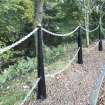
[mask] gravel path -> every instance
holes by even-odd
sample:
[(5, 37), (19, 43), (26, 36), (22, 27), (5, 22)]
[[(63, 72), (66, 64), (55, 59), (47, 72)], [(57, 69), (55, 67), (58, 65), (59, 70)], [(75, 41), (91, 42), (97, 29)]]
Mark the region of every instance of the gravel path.
[(76, 64), (72, 64), (67, 70), (60, 74), (55, 76), (56, 77), (49, 80), (46, 80), (47, 90), (47, 95), (48, 95), (46, 100), (42, 101), (38, 100), (39, 101), (35, 101), (33, 105), (89, 105), (89, 96), (95, 83), (96, 79), (98, 75), (101, 70), (102, 67), (105, 63), (105, 50), (101, 52), (97, 51), (97, 49), (91, 49), (92, 46), (88, 49), (90, 49), (92, 50), (84, 49), (84, 64), (82, 65)]

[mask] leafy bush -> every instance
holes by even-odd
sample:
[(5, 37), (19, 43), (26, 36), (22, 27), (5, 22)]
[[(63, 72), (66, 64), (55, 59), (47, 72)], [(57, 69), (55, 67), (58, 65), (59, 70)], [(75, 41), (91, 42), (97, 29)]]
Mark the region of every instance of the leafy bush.
[(57, 46), (59, 47), (48, 48), (50, 47), (45, 47), (45, 54), (44, 52), (45, 56), (44, 54), (45, 58), (45, 63), (49, 64), (56, 61), (58, 59), (63, 56), (65, 52), (63, 46), (61, 45)]
[(32, 2), (33, 4), (32, 0), (0, 0), (0, 37), (1, 41), (8, 45), (17, 40), (29, 31), (31, 30), (32, 26), (30, 26), (30, 22), (31, 24), (33, 20), (33, 16), (34, 8)]
[(13, 57), (14, 54), (13, 51), (8, 51), (2, 54), (0, 54), (0, 59), (7, 60)]
[(11, 66), (8, 66), (10, 67), (6, 69), (3, 73), (3, 74), (0, 75), (0, 84), (4, 84), (6, 81), (17, 77), (17, 76), (21, 77), (20, 76), (25, 74), (29, 72), (31, 72), (36, 69), (36, 59), (34, 58), (27, 58), (27, 60), (23, 59), (22, 59), (17, 62), (18, 63)]
[(30, 72), (34, 70), (35, 68), (36, 70), (36, 59), (35, 58), (31, 58), (27, 57), (27, 60), (23, 59), (20, 61), (18, 61), (18, 63), (15, 69), (16, 69), (16, 71), (20, 74), (18, 75), (24, 74), (28, 72)]

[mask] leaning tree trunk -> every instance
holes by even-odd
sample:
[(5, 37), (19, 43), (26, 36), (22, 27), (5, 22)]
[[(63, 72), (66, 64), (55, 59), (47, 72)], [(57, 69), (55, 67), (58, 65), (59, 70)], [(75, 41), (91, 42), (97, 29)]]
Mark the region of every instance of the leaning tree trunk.
[[(43, 18), (43, 0), (34, 0), (34, 16), (35, 14), (34, 23), (34, 27), (39, 26), (43, 25), (42, 24)], [(38, 50), (37, 46), (38, 48), (37, 41), (37, 35), (36, 34), (34, 38), (36, 39), (35, 40), (36, 52), (36, 57), (37, 55), (37, 48)]]
[(89, 28), (89, 9), (90, 5), (89, 7), (89, 1), (84, 0), (85, 13), (85, 22), (86, 34), (86, 44), (88, 48), (89, 44), (89, 30), (88, 32)]
[(85, 23), (86, 31), (86, 37), (87, 47), (88, 47), (90, 42), (89, 39), (89, 30), (88, 32), (89, 28), (89, 13), (86, 13), (86, 19)]
[(41, 0), (35, 0), (35, 26), (41, 26), (43, 18), (43, 1)]

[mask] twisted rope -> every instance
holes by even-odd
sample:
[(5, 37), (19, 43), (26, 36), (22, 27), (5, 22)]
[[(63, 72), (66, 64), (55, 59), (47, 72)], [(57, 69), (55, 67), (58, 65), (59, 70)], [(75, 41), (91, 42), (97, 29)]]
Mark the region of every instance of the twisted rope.
[(60, 37), (72, 35), (74, 33), (78, 30), (80, 26), (77, 26), (72, 32), (64, 34), (60, 34), (54, 33), (45, 29), (46, 28), (42, 28), (43, 31), (51, 35), (56, 36), (62, 36)]
[(34, 90), (37, 86), (39, 81), (40, 81), (40, 78), (38, 78), (36, 82), (33, 86), (31, 90), (29, 91), (27, 95), (24, 99), (22, 103), (19, 105), (25, 105), (25, 103), (31, 95)]
[(57, 74), (61, 74), (63, 72), (73, 63), (76, 58), (76, 56), (77, 56), (80, 49), (79, 47), (78, 49), (74, 56), (73, 57), (66, 66), (65, 68), (60, 71), (57, 72), (53, 74), (49, 74), (45, 76), (47, 77), (51, 77), (54, 78)]
[(95, 29), (91, 30), (87, 30), (87, 29), (81, 26), (80, 27), (85, 31), (87, 31), (91, 33), (92, 32), (96, 31), (99, 27), (99, 24)]
[(27, 39), (33, 35), (38, 29), (39, 28), (36, 28), (26, 36), (21, 39), (18, 41), (14, 43), (13, 44), (6, 47), (2, 49), (0, 49), (0, 54), (1, 54), (11, 49), (20, 44)]

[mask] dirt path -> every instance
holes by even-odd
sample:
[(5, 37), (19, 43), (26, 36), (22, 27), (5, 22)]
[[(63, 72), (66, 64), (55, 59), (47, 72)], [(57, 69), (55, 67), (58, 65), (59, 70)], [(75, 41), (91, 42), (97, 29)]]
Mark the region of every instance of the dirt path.
[(64, 72), (59, 75), (56, 75), (56, 77), (46, 81), (47, 89), (47, 95), (48, 95), (47, 99), (42, 102), (38, 101), (37, 101), (32, 105), (89, 105), (89, 96), (95, 83), (96, 79), (98, 75), (101, 70), (102, 67), (105, 63), (105, 50), (101, 52), (97, 51), (97, 49), (90, 50), (84, 49), (84, 64), (82, 65), (77, 64), (73, 64)]

